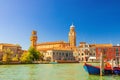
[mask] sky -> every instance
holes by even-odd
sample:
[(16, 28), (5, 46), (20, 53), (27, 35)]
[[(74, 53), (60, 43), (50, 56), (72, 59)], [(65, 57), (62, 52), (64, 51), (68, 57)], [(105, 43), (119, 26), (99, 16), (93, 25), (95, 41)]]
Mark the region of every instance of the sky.
[(18, 44), (22, 46), (22, 49), (28, 49), (30, 45), (30, 38), (32, 30), (36, 30), (37, 31), (38, 39), (38, 43), (52, 41), (56, 41), (63, 40), (67, 42), (68, 40), (68, 34), (70, 26), (73, 22), (77, 35), (77, 45), (78, 45), (80, 44), (78, 43), (83, 41), (91, 44), (94, 43), (111, 43), (115, 45), (119, 43), (120, 43), (120, 0), (0, 0), (0, 43), (5, 43)]

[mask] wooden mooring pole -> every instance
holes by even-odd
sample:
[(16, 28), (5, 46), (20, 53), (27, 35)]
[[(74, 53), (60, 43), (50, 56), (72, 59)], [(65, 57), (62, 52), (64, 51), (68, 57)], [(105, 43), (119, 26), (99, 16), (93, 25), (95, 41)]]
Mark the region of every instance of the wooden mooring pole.
[(104, 59), (103, 61), (104, 49), (100, 54), (100, 76), (103, 76), (104, 74)]

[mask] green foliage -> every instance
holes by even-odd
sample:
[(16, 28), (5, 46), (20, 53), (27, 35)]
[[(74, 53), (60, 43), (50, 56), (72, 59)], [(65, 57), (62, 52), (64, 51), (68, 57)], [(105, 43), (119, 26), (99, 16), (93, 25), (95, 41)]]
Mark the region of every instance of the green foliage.
[(22, 54), (22, 55), (20, 59), (21, 62), (26, 63), (31, 63), (33, 61), (43, 60), (43, 55), (38, 51), (34, 48), (32, 47), (31, 46), (28, 50), (28, 52)]
[(32, 62), (31, 58), (34, 56), (30, 55), (30, 53), (26, 52), (27, 53), (23, 53), (20, 59), (21, 62), (24, 63), (31, 63)]
[(2, 58), (2, 60), (3, 62), (7, 62), (8, 55), (6, 54), (4, 54)]
[(17, 54), (16, 56), (12, 58), (12, 61), (19, 61), (18, 56)]
[(31, 47), (28, 49), (28, 53), (33, 57), (30, 58), (34, 61), (39, 59), (39, 54), (40, 54), (35, 48)]
[(4, 54), (2, 60), (4, 62), (9, 63), (11, 60), (13, 53), (9, 48), (8, 49), (4, 49)]

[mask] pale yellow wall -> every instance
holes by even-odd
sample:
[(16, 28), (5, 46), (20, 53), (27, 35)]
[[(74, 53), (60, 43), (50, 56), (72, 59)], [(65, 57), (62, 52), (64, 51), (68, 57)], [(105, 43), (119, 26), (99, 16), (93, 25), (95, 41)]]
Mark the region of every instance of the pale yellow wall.
[[(62, 57), (63, 58), (67, 60), (69, 59), (69, 60), (73, 59), (72, 60), (74, 59), (73, 55), (73, 51), (69, 50), (48, 50), (47, 52), (43, 54), (45, 59), (48, 57), (51, 57), (52, 60), (57, 60), (61, 59), (62, 61)], [(68, 54), (68, 57), (66, 57), (66, 54)], [(63, 54), (64, 54), (64, 55), (63, 56)]]

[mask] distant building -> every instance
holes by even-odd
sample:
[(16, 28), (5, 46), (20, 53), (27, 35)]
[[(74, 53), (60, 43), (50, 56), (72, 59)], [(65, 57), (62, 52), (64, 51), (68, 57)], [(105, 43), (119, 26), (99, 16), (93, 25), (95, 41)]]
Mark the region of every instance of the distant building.
[(50, 61), (58, 61), (63, 60), (68, 61), (68, 60), (72, 61), (76, 60), (75, 59), (73, 55), (73, 51), (69, 50), (49, 50), (45, 53), (42, 54), (45, 56), (44, 59)]
[(95, 49), (96, 53), (96, 58), (99, 62), (101, 53), (105, 54), (104, 57), (106, 59), (110, 59), (115, 56), (112, 55), (114, 54), (113, 51), (114, 53), (113, 49), (113, 45), (111, 44), (94, 44), (90, 46), (97, 48)]
[(76, 45), (76, 37), (75, 26), (72, 24), (70, 27), (69, 38), (68, 36), (69, 40), (69, 43), (71, 47), (75, 47)]
[(41, 51), (45, 51), (53, 49), (55, 49), (60, 50), (58, 49), (62, 50), (66, 49), (64, 50), (68, 49), (66, 50), (70, 49), (70, 50), (76, 47), (76, 37), (75, 26), (72, 24), (70, 27), (70, 31), (68, 35), (69, 35), (68, 40), (69, 38), (69, 42), (61, 41), (49, 42), (37, 43), (37, 32), (36, 31), (32, 31), (32, 34), (30, 38), (31, 42), (31, 46), (36, 48), (37, 50)]
[(61, 49), (59, 50), (63, 49), (61, 50), (68, 48), (69, 47), (69, 43), (62, 41), (56, 41), (54, 42), (50, 42), (38, 43), (36, 47), (37, 47), (37, 50), (42, 51), (44, 51), (54, 49), (54, 50), (57, 49)]
[(94, 46), (90, 46), (89, 57), (88, 61), (92, 62), (96, 62), (97, 61), (96, 56), (96, 47)]
[[(88, 44), (85, 42), (80, 42), (79, 46), (77, 47), (78, 55), (78, 60), (81, 62), (95, 62), (100, 60), (100, 54), (104, 48), (112, 48), (112, 44)], [(111, 58), (109, 50), (108, 52), (107, 50), (107, 58), (106, 56), (107, 59)], [(115, 54), (113, 53), (111, 53), (111, 54)], [(98, 50), (99, 48), (99, 52)], [(112, 55), (112, 57), (113, 57), (113, 56)]]
[(88, 44), (85, 42), (80, 42), (80, 43), (77, 49), (78, 49), (78, 60), (82, 62), (88, 61), (89, 55), (89, 51), (90, 47), (89, 49), (89, 44)]
[(117, 46), (113, 46), (114, 50), (114, 53), (115, 59), (118, 65), (120, 62), (120, 46), (118, 44)]
[[(59, 53), (59, 55), (61, 55), (61, 52), (65, 54), (64, 52), (69, 51), (67, 50), (72, 51), (73, 56), (75, 59), (75, 60), (83, 62), (88, 61), (88, 62), (99, 61), (100, 57), (100, 54), (103, 50), (104, 49), (106, 50), (105, 55), (107, 56), (106, 59), (117, 58), (118, 58), (120, 53), (119, 52), (119, 48), (114, 46), (114, 48), (112, 44), (88, 44), (85, 42), (80, 42), (79, 46), (77, 48), (76, 43), (76, 35), (75, 26), (73, 24), (70, 26), (70, 30), (68, 34), (68, 42), (62, 41), (47, 42), (37, 43), (37, 39), (38, 39), (37, 35), (37, 31), (32, 31), (32, 34), (30, 38), (31, 42), (31, 46), (35, 48), (39, 51), (45, 54), (44, 55), (45, 59), (47, 59), (48, 55), (50, 59), (51, 57), (51, 60), (54, 59), (56, 60), (61, 59), (61, 56), (60, 56), (55, 57), (54, 54), (55, 52), (57, 55), (56, 51), (60, 52)], [(70, 58), (64, 58), (67, 59), (72, 59)], [(118, 52), (117, 50), (118, 48)], [(69, 55), (68, 57), (70, 57)]]
[[(70, 31), (68, 35), (68, 42), (63, 41), (59, 41), (49, 42), (37, 43), (37, 32), (36, 31), (32, 31), (32, 34), (30, 38), (31, 42), (31, 46), (35, 48), (39, 51), (43, 53), (46, 53), (47, 52), (48, 54), (49, 50), (54, 50), (51, 52), (55, 52), (56, 49), (59, 53), (59, 51), (63, 53), (60, 54), (65, 54), (65, 52), (69, 50), (72, 51), (71, 54), (74, 55), (73, 51), (74, 53), (76, 49), (76, 37), (75, 26), (72, 24), (70, 27)], [(70, 59), (72, 58), (70, 56), (67, 57), (70, 57), (70, 58), (65, 57), (65, 59)], [(45, 59), (48, 55), (44, 55)], [(52, 57), (50, 57), (54, 59), (56, 58)], [(60, 55), (59, 57), (61, 58)]]
[(21, 46), (12, 44), (4, 43), (0, 43), (0, 60), (2, 60), (2, 56), (4, 55), (4, 50), (10, 49), (13, 53), (13, 57), (15, 57), (17, 55), (19, 59), (22, 53), (22, 51)]

